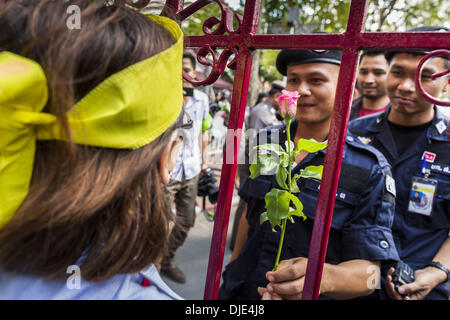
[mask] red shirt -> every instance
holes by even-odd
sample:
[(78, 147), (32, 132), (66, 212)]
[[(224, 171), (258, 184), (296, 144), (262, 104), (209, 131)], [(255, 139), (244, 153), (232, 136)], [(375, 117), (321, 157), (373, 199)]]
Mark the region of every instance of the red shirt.
[(385, 107), (378, 109), (367, 109), (362, 107), (360, 108), (359, 117), (362, 117), (368, 115), (385, 111), (388, 106), (387, 104)]

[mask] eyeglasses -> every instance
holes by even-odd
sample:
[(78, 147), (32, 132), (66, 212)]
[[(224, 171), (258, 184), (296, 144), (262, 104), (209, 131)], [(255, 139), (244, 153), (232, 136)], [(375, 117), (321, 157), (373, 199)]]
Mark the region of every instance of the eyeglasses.
[(174, 127), (177, 129), (191, 129), (193, 126), (193, 121), (189, 114), (184, 109), (184, 107), (183, 107), (177, 119), (174, 124)]
[(186, 121), (183, 121), (182, 125), (181, 123), (181, 128), (186, 129), (191, 129), (193, 126), (193, 121), (189, 114), (190, 113), (185, 112), (183, 107), (183, 110), (184, 116), (186, 119)]
[(170, 174), (173, 170), (181, 148), (185, 142), (184, 137), (186, 135), (185, 131), (180, 129), (190, 130), (193, 126), (193, 121), (189, 114), (183, 108), (178, 118), (175, 123), (175, 130), (172, 134), (172, 136), (169, 143), (170, 147), (167, 169)]

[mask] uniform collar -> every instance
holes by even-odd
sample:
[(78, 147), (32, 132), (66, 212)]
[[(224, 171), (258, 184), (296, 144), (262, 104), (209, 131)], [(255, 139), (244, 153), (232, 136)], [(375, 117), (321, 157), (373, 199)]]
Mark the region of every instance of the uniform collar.
[[(448, 141), (446, 134), (447, 125), (449, 121), (448, 117), (435, 106), (434, 107), (435, 114), (430, 126), (427, 131), (427, 135), (428, 139), (432, 139), (442, 141)], [(387, 123), (388, 116), (391, 109), (391, 104), (389, 104), (388, 108), (377, 116), (375, 121), (371, 122), (367, 128), (367, 131), (371, 133), (379, 133), (385, 131), (385, 127)]]
[(185, 105), (185, 107), (189, 106), (197, 101), (201, 100), (202, 98), (202, 92), (196, 89), (194, 89), (193, 92), (193, 96), (189, 97)]
[[(291, 123), (290, 133), (291, 135), (291, 140), (294, 141), (295, 135), (298, 125), (298, 120), (294, 119)], [(282, 146), (284, 146), (285, 142), (287, 139), (286, 133), (287, 134), (286, 128), (286, 124), (284, 121), (283, 124), (282, 123), (281, 128), (282, 132), (280, 141)], [(327, 148), (320, 150), (316, 153), (321, 153), (325, 154)], [(329, 139), (328, 138), (328, 136), (327, 136), (325, 140)]]
[(202, 94), (199, 90), (195, 89), (193, 91), (193, 98), (196, 100), (201, 100), (202, 96)]
[(440, 141), (448, 141), (448, 139), (446, 133), (447, 127), (449, 122), (449, 118), (441, 111), (435, 106), (434, 105), (435, 115), (432, 121), (432, 124), (428, 130), (427, 135), (428, 138), (434, 139)]
[(367, 128), (367, 131), (371, 133), (379, 133), (384, 131), (384, 126), (387, 125), (387, 120), (389, 113), (391, 109), (391, 105), (390, 103), (386, 110), (378, 115), (373, 122), (370, 123)]

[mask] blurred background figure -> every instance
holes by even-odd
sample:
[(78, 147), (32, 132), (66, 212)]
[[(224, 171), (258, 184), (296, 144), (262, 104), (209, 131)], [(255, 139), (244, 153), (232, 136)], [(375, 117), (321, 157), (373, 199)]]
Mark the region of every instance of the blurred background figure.
[(355, 99), (352, 105), (350, 120), (367, 115), (384, 111), (387, 107), (389, 103), (389, 99), (386, 93), (385, 83), (388, 69), (388, 64), (383, 51), (363, 51), (360, 57), (359, 64), (359, 72), (355, 89), (358, 90), (361, 96)]
[[(189, 230), (195, 225), (195, 209), (198, 190), (198, 182), (201, 171), (207, 168), (207, 157), (208, 131), (203, 129), (204, 121), (209, 121), (209, 100), (206, 94), (194, 88), (192, 84), (183, 79), (183, 95), (184, 109), (186, 113), (184, 121), (192, 120), (193, 124), (191, 128), (184, 130), (183, 142), (176, 157), (175, 167), (171, 175), (171, 179), (167, 189), (170, 200), (169, 203), (175, 201), (176, 209), (176, 223), (171, 232), (169, 239), (169, 248), (168, 253), (162, 263), (161, 268), (161, 273), (174, 281), (181, 283), (186, 283), (186, 277), (184, 273), (175, 263), (175, 256), (177, 251), (184, 243), (188, 235)], [(186, 51), (183, 55), (183, 71), (195, 80), (196, 74), (195, 68), (196, 64), (196, 60), (193, 53)]]

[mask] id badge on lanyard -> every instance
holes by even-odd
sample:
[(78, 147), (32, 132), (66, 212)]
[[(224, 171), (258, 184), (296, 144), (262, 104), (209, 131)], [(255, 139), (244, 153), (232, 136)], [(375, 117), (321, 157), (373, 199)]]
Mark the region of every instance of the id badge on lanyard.
[(438, 182), (437, 180), (428, 178), (430, 171), (429, 169), (426, 169), (426, 163), (427, 159), (425, 155), (424, 156), (421, 171), (422, 176), (414, 176), (412, 179), (410, 196), (409, 197), (408, 211), (415, 213), (420, 214), (427, 216), (431, 216), (432, 212), (435, 193), (437, 188)]

